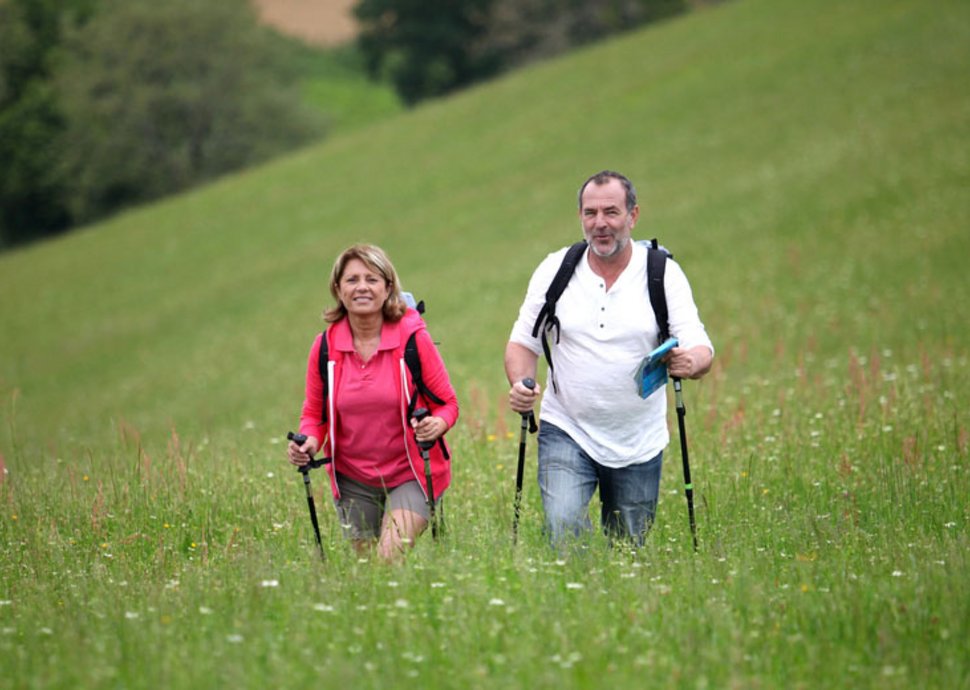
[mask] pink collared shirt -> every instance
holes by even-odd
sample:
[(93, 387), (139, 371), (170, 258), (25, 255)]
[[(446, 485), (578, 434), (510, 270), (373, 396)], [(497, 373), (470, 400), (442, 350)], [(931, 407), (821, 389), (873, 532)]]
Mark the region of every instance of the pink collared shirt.
[(400, 375), (397, 353), (399, 339), (393, 329), (383, 328), (379, 348), (366, 364), (354, 349), (350, 329), (338, 327), (334, 334), (334, 356), (339, 352), (344, 361), (336, 384), (339, 393), (335, 398), (335, 412), (341, 422), (336, 427), (336, 446), (340, 451), (339, 471), (352, 479), (371, 486), (394, 487), (414, 479), (405, 448), (402, 426), (397, 381)]
[[(331, 457), (334, 461), (326, 466), (335, 498), (340, 494), (335, 478), (335, 471), (368, 485), (393, 487), (415, 479), (427, 490), (419, 449), (406, 416), (408, 395), (417, 395), (401, 353), (409, 335), (414, 334), (426, 386), (443, 401), (443, 405), (434, 404), (419, 395), (416, 403), (429, 408), (432, 415), (441, 418), (450, 430), (459, 417), (458, 402), (443, 361), (418, 312), (411, 310), (397, 323), (383, 323), (378, 350), (365, 365), (354, 350), (351, 330), (345, 319), (332, 324), (327, 332), (330, 355), (328, 395), (325, 402), (319, 365), (319, 350), (322, 336), (318, 334), (311, 348), (307, 363), (306, 389), (299, 432), (321, 440), (320, 456)], [(449, 486), (451, 477), (450, 464), (444, 454), (444, 448), (436, 444), (429, 452), (436, 498)], [(326, 402), (328, 422), (321, 421)], [(408, 382), (408, 391), (402, 387), (405, 377)]]

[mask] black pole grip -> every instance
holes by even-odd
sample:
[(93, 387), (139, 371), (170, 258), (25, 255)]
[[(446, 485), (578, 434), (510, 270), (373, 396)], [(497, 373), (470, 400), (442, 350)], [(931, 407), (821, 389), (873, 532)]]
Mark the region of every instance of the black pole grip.
[[(419, 408), (416, 408), (412, 414), (412, 418), (419, 422), (430, 415), (429, 409), (422, 407)], [(435, 442), (433, 441), (417, 441), (420, 449), (424, 451), (428, 451), (434, 446)]]
[[(331, 458), (327, 457), (316, 459), (311, 455), (308, 464), (297, 467), (297, 470), (305, 475), (311, 469), (315, 469), (323, 466), (331, 462)], [(301, 446), (307, 441), (307, 436), (300, 433), (288, 432), (287, 439)]]
[[(521, 413), (523, 422), (523, 433), (526, 428), (526, 424), (528, 421), (528, 429), (530, 433), (535, 433), (538, 429), (533, 411), (530, 410), (529, 412)], [(526, 377), (521, 380), (522, 385), (530, 390), (535, 390), (536, 382), (532, 377)]]

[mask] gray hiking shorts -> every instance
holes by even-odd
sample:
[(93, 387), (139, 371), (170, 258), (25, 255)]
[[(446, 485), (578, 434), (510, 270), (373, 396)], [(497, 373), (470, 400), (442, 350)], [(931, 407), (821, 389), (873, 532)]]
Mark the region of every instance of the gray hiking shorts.
[(430, 513), (422, 487), (414, 480), (390, 489), (368, 486), (337, 472), (337, 480), (341, 496), (335, 503), (340, 523), (345, 535), (354, 540), (377, 539), (380, 534), (381, 525), (385, 512), (403, 509), (414, 513), (426, 520), (430, 520)]

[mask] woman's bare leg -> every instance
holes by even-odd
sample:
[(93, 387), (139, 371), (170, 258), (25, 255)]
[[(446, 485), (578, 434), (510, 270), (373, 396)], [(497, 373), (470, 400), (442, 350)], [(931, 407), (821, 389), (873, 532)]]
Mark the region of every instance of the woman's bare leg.
[(395, 509), (385, 514), (378, 544), (378, 554), (385, 562), (396, 562), (405, 554), (407, 549), (413, 547), (418, 537), (426, 530), (428, 522), (425, 518), (418, 514), (406, 509)]

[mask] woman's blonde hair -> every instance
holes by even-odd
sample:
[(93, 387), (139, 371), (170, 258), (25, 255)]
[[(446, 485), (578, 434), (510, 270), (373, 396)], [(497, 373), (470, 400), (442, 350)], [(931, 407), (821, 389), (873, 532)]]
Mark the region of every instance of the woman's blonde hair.
[(393, 322), (400, 320), (406, 311), (407, 306), (401, 293), (400, 283), (396, 270), (384, 251), (379, 246), (359, 243), (350, 247), (340, 254), (335, 261), (330, 278), (330, 292), (337, 305), (324, 311), (323, 318), (329, 323), (333, 323), (347, 316), (347, 311), (339, 297), (339, 284), (348, 263), (354, 259), (360, 260), (371, 270), (383, 277), (388, 289), (388, 297), (383, 306), (383, 315), (386, 320)]

